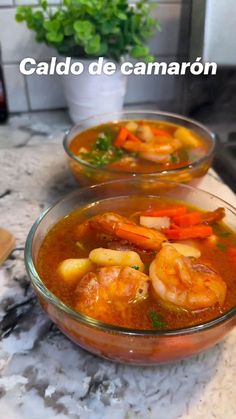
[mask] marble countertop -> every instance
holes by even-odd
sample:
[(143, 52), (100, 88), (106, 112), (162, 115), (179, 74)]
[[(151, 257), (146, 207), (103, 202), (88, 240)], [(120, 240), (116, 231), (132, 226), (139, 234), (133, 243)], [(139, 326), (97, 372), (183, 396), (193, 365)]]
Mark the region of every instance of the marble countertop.
[[(5, 419), (135, 419), (198, 419), (223, 418), (232, 419), (236, 417), (236, 330), (232, 331), (223, 341), (211, 349), (197, 356), (168, 365), (153, 367), (137, 367), (118, 364), (100, 359), (77, 347), (61, 334), (40, 308), (25, 272), (23, 257), (23, 249), (27, 233), (32, 224), (40, 212), (76, 186), (68, 171), (61, 144), (63, 133), (71, 124), (63, 112), (52, 112), (24, 115), (12, 117), (8, 124), (0, 127), (0, 226), (5, 227), (15, 234), (17, 241), (16, 246), (11, 256), (0, 269), (0, 418)], [(220, 180), (214, 172), (210, 171), (200, 182), (198, 186), (215, 194), (236, 205), (235, 195)]]

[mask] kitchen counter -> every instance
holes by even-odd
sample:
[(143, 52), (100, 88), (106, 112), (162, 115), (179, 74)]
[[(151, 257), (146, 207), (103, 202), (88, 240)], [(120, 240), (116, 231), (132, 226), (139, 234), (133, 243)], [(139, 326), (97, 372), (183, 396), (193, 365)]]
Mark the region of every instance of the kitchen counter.
[[(221, 418), (234, 419), (236, 415), (236, 329), (229, 334), (226, 339), (211, 349), (197, 356), (168, 365), (153, 367), (137, 367), (118, 364), (100, 359), (77, 347), (62, 335), (40, 308), (25, 272), (23, 257), (23, 249), (27, 233), (40, 212), (76, 187), (67, 167), (61, 143), (63, 132), (69, 127), (70, 123), (64, 112), (46, 112), (12, 117), (6, 126), (0, 126), (0, 226), (7, 228), (16, 235), (16, 247), (9, 258), (0, 269), (0, 401), (0, 412), (1, 419), (139, 419), (200, 419)], [(236, 206), (236, 197), (211, 169), (208, 174), (198, 183), (199, 187), (216, 194)]]

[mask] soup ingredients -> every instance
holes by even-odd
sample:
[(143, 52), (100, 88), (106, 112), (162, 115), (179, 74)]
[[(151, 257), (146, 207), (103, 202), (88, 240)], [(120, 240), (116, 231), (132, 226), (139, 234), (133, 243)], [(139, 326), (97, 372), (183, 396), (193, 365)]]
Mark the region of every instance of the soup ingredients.
[(137, 129), (137, 134), (140, 139), (145, 142), (151, 142), (154, 138), (154, 134), (150, 126), (146, 124), (142, 125), (139, 125)]
[(127, 224), (121, 224), (121, 223), (117, 226), (116, 233), (117, 237), (124, 239), (134, 244), (142, 249), (151, 250), (158, 250), (160, 247), (162, 242), (166, 241), (166, 237), (160, 232), (156, 230), (143, 227), (135, 225)]
[(83, 160), (85, 160), (92, 165), (99, 167), (115, 162), (123, 157), (123, 153), (122, 149), (117, 148), (113, 147), (112, 142), (112, 138), (110, 134), (106, 132), (101, 132), (103, 133), (99, 134), (95, 143), (90, 150), (85, 147), (81, 147), (79, 155)]
[(141, 225), (148, 228), (153, 228), (159, 230), (170, 227), (170, 221), (169, 217), (156, 217), (144, 216), (140, 216), (140, 225)]
[(142, 272), (144, 271), (144, 265), (138, 253), (133, 251), (122, 251), (103, 248), (98, 248), (91, 251), (89, 255), (89, 259), (97, 265), (102, 266), (115, 266), (113, 265), (122, 266), (127, 266), (134, 267), (138, 270)]
[(111, 212), (107, 212), (100, 215), (95, 216), (89, 219), (88, 223), (90, 227), (94, 230), (101, 231), (108, 234), (116, 235), (116, 231), (117, 227), (121, 224), (134, 224), (134, 222), (127, 218), (116, 213)]
[(185, 145), (185, 146), (198, 147), (202, 144), (201, 143), (197, 137), (188, 129), (184, 127), (179, 127), (175, 132), (174, 137), (181, 141), (181, 143)]
[(125, 126), (127, 130), (131, 132), (135, 132), (138, 128), (138, 124), (134, 121), (129, 121)]
[(148, 297), (148, 293), (149, 277), (143, 273), (130, 267), (113, 266), (111, 267), (103, 267), (98, 269), (94, 272), (90, 272), (84, 276), (78, 285), (75, 291), (77, 304), (77, 308), (84, 309), (89, 306), (94, 306), (96, 310), (102, 311), (106, 308), (108, 303), (122, 304), (127, 303), (136, 303)]
[(210, 307), (217, 303), (223, 305), (226, 296), (227, 286), (219, 274), (206, 265), (195, 262), (183, 256), (171, 245), (165, 245), (157, 255), (155, 259), (151, 264), (150, 269), (150, 276), (155, 292), (165, 301), (189, 310), (198, 310)]
[(14, 248), (15, 244), (15, 238), (12, 233), (7, 230), (0, 228), (0, 265), (6, 260), (11, 253)]
[(60, 263), (58, 269), (58, 273), (61, 278), (69, 284), (73, 285), (77, 283), (79, 279), (80, 279), (88, 272), (92, 270), (94, 265), (93, 264), (91, 260), (87, 258), (81, 258), (79, 259), (67, 259)]
[[(217, 210), (210, 212), (202, 213), (199, 211), (194, 211), (188, 212), (186, 207), (176, 207), (172, 208), (168, 208), (160, 210), (148, 210), (144, 215), (140, 217), (140, 223), (143, 224), (143, 217), (148, 217), (144, 219), (144, 224), (148, 222), (150, 226), (151, 225), (158, 226), (159, 220), (164, 219), (161, 217), (165, 217), (166, 228), (163, 227), (162, 230), (164, 232), (168, 239), (175, 240), (182, 240), (196, 238), (205, 238), (210, 236), (213, 234), (213, 230), (210, 225), (215, 223), (223, 218), (225, 214), (224, 208), (218, 208)], [(150, 219), (157, 220), (157, 224)]]
[(180, 215), (173, 217), (172, 222), (176, 225), (180, 227), (190, 227), (201, 223), (202, 219), (202, 214), (199, 212), (192, 212), (182, 215)]
[(219, 208), (214, 211), (204, 213), (202, 216), (202, 221), (208, 224), (212, 224), (221, 221), (225, 216), (225, 212), (224, 208)]
[(149, 314), (150, 319), (152, 323), (153, 328), (160, 329), (164, 327), (165, 325), (164, 321), (161, 319), (160, 315), (158, 315), (155, 311), (151, 310), (148, 314)]
[(157, 140), (155, 138), (151, 141), (147, 141), (143, 142), (139, 140), (135, 137), (135, 139), (131, 138), (129, 134), (126, 141), (124, 141), (121, 147), (130, 152), (140, 153), (140, 157), (145, 160), (149, 160), (155, 162), (166, 162), (170, 161), (172, 154), (177, 150), (181, 148), (181, 143), (176, 139), (169, 139), (167, 143), (166, 140), (164, 143)]
[(133, 120), (128, 121), (112, 122), (97, 126), (92, 128), (77, 135), (72, 141), (70, 145), (70, 150), (82, 160), (95, 167), (107, 167), (112, 170), (129, 172), (150, 173), (165, 170), (172, 170), (186, 166), (204, 156), (208, 153), (209, 146), (198, 134), (186, 128), (173, 124), (161, 121)]
[(174, 206), (172, 207), (160, 209), (149, 209), (143, 214), (152, 217), (168, 217), (172, 218), (172, 217), (184, 214), (187, 212), (187, 207), (181, 206)]
[(182, 228), (177, 228), (165, 229), (164, 232), (167, 238), (171, 240), (183, 240), (187, 239), (200, 238), (202, 239), (211, 236), (213, 232), (212, 227), (203, 225), (195, 225), (197, 226)]
[(95, 216), (89, 220), (89, 224), (91, 228), (104, 233), (110, 234), (118, 238), (126, 240), (134, 244), (138, 247), (142, 249), (158, 250), (160, 247), (162, 242), (166, 240), (165, 235), (160, 232), (156, 230), (143, 227), (137, 225), (133, 222), (125, 217), (120, 216), (119, 214), (111, 213), (104, 213), (104, 214)]

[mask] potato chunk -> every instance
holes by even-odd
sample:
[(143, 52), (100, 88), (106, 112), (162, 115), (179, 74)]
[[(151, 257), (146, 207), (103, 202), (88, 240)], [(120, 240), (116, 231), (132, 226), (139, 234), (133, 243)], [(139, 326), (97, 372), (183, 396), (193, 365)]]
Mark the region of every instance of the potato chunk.
[(140, 257), (137, 252), (131, 251), (122, 251), (103, 248), (98, 248), (91, 251), (89, 255), (90, 260), (96, 264), (100, 266), (126, 266), (138, 268), (142, 273), (144, 270), (144, 265)]
[[(191, 257), (198, 258), (202, 255), (201, 254), (200, 250), (193, 246), (187, 244), (177, 243), (168, 243), (169, 246), (171, 244), (180, 254), (186, 257)], [(165, 245), (164, 243), (163, 245)]]
[(175, 138), (179, 139), (184, 146), (191, 147), (199, 147), (201, 144), (198, 138), (188, 129), (184, 127), (181, 127), (177, 129), (174, 134)]
[(64, 281), (68, 283), (69, 284), (74, 285), (86, 274), (94, 268), (94, 266), (90, 259), (86, 258), (83, 258), (79, 259), (67, 259), (60, 263), (58, 267), (58, 273)]
[(138, 124), (134, 121), (130, 121), (125, 125), (126, 129), (127, 129), (132, 132), (135, 132), (138, 128)]

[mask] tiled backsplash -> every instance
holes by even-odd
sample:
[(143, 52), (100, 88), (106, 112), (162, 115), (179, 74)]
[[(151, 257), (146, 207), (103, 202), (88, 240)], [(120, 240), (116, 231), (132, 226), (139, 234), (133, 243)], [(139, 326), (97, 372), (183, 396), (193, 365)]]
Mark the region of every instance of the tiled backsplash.
[[(7, 92), (9, 108), (11, 112), (17, 112), (31, 110), (54, 109), (66, 106), (59, 76), (23, 76), (19, 71), (19, 63), (23, 57), (33, 57), (37, 60), (49, 60), (56, 52), (52, 49), (47, 47), (43, 44), (37, 44), (34, 40), (34, 33), (28, 30), (24, 24), (20, 24), (15, 21), (15, 6), (21, 4), (37, 4), (37, 0), (0, 0), (0, 40), (2, 48), (2, 56)], [(152, 53), (156, 56), (158, 61), (167, 61), (186, 56), (188, 45), (189, 17), (191, 0), (162, 0), (154, 13), (158, 18), (163, 29), (150, 42)], [(126, 98), (126, 103), (132, 103), (152, 101), (155, 102), (167, 102), (173, 100), (177, 94), (176, 81), (174, 77), (162, 76), (144, 77), (146, 76), (130, 76), (128, 84), (128, 90)], [(50, 3), (55, 4), (60, 1), (55, 0), (51, 0)]]

